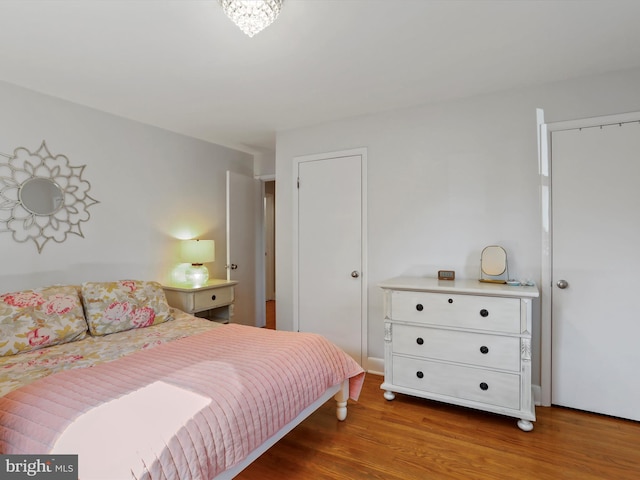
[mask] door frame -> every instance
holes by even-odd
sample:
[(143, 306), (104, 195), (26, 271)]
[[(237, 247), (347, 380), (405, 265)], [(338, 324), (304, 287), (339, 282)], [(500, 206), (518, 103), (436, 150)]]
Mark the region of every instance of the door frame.
[[(261, 198), (263, 202), (262, 214), (261, 245), (265, 253), (262, 265), (264, 272), (264, 294), (265, 300), (275, 300), (276, 291), (275, 282), (275, 242), (271, 245), (271, 249), (267, 248), (267, 233), (270, 233), (275, 239), (275, 194), (272, 199), (272, 206), (271, 219), (267, 215), (267, 198), (266, 187), (268, 182), (272, 182), (275, 188), (275, 175), (271, 176), (268, 176), (273, 178), (266, 179), (267, 176), (257, 177), (261, 182)], [(266, 258), (273, 259), (273, 284), (270, 285), (266, 275), (271, 260), (267, 263)], [(269, 252), (272, 257), (267, 257)]]
[(563, 121), (544, 123), (544, 111), (537, 108), (538, 144), (542, 233), (541, 244), (541, 344), (540, 380), (541, 384), (540, 401), (541, 406), (550, 406), (552, 398), (552, 304), (553, 285), (552, 218), (552, 151), (551, 136), (553, 132), (575, 129), (588, 128), (632, 122), (640, 122), (640, 112), (633, 112)]
[(254, 175), (255, 179), (260, 181), (260, 202), (258, 219), (259, 218), (257, 229), (258, 241), (259, 245), (256, 263), (256, 300), (258, 304), (258, 314), (259, 325), (263, 326), (266, 325), (266, 281), (265, 277), (266, 273), (266, 268), (264, 252), (266, 247), (265, 228), (265, 214), (263, 206), (263, 201), (265, 194), (265, 182), (272, 181), (276, 181), (276, 174), (265, 174), (263, 175)]
[(299, 331), (299, 311), (298, 298), (299, 266), (298, 262), (299, 248), (298, 242), (299, 230), (298, 216), (299, 208), (298, 183), (298, 173), (300, 163), (311, 161), (325, 160), (342, 157), (361, 156), (361, 270), (360, 274), (361, 282), (361, 352), (362, 366), (366, 371), (368, 360), (368, 335), (367, 294), (368, 290), (367, 243), (367, 151), (365, 147), (352, 149), (294, 157), (293, 162), (292, 189), (294, 201), (292, 207), (293, 214), (292, 225), (293, 236), (292, 243), (293, 259), (292, 263), (293, 299), (293, 331)]

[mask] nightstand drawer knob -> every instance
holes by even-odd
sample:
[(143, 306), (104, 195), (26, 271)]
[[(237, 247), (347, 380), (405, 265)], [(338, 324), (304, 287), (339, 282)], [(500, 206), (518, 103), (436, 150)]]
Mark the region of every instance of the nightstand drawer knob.
[(215, 294), (211, 296), (211, 300), (214, 301), (216, 300), (216, 296)]
[(419, 337), (416, 340), (417, 344), (419, 345), (423, 345), (424, 343), (424, 342), (423, 338)]
[(480, 352), (483, 354), (487, 354), (489, 352), (489, 348), (486, 346), (481, 346), (480, 348)]
[(483, 317), (487, 317), (489, 314), (488, 310), (484, 309), (483, 308), (480, 312), (480, 315)]
[(417, 377), (421, 379), (425, 376), (424, 375), (422, 371), (418, 371), (416, 374)]
[(422, 304), (417, 304), (416, 306), (416, 310), (419, 311), (423, 311), (423, 307), (424, 308)]
[(488, 390), (489, 387), (487, 383), (483, 382), (479, 384), (480, 388), (480, 389), (484, 391)]

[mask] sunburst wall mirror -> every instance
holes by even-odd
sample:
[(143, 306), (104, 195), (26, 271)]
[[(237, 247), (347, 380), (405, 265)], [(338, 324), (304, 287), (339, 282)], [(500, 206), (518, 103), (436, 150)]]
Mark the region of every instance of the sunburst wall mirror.
[(34, 153), (23, 147), (17, 147), (11, 155), (0, 152), (0, 156), (7, 158), (7, 162), (0, 162), (0, 232), (11, 233), (14, 240), (18, 242), (27, 242), (31, 239), (36, 245), (40, 254), (45, 244), (51, 240), (58, 243), (64, 242), (70, 233), (83, 237), (81, 224), (91, 219), (88, 208), (99, 202), (89, 195), (90, 183), (81, 177), (86, 165), (72, 166), (65, 155), (52, 155), (44, 141)]

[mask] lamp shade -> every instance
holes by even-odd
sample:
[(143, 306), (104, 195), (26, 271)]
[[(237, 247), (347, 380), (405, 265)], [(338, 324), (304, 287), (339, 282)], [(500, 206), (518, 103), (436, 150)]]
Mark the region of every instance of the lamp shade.
[(181, 254), (183, 262), (194, 264), (201, 264), (215, 261), (215, 244), (214, 240), (186, 240), (182, 242), (181, 249)]

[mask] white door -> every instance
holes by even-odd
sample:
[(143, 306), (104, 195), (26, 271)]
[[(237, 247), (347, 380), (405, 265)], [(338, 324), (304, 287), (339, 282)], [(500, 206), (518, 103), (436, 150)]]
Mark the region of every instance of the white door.
[(363, 343), (366, 339), (365, 321), (363, 317), (364, 281), (363, 241), (364, 237), (363, 223), (363, 174), (364, 168), (362, 154), (297, 162), (297, 176), (299, 180), (297, 208), (297, 323), (299, 331), (320, 333), (340, 347), (361, 364), (363, 360)]
[(552, 403), (564, 406), (636, 420), (640, 420), (640, 313), (638, 309), (636, 278), (640, 269), (640, 124), (636, 123), (551, 132), (552, 231)]
[(264, 326), (264, 318), (259, 318), (259, 313), (256, 283), (256, 253), (258, 245), (258, 212), (260, 182), (251, 177), (233, 172), (227, 171), (227, 279), (240, 282), (235, 286), (235, 299), (233, 310), (232, 322), (255, 326)]

